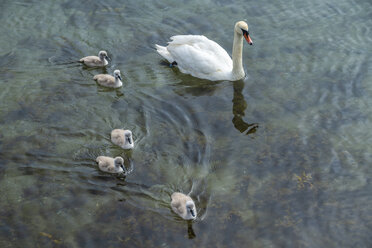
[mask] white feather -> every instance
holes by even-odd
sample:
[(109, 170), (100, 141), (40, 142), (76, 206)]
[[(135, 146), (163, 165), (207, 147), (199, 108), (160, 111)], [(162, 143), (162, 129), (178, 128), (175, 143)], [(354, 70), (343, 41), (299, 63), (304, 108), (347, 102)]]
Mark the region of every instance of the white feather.
[[(242, 51), (242, 35), (240, 29), (248, 30), (248, 25), (244, 22), (239, 22), (235, 24), (234, 41), (234, 45), (237, 49), (233, 50), (233, 60), (223, 48), (215, 42), (202, 35), (179, 35), (169, 38), (173, 41), (168, 42), (168, 46), (164, 47), (164, 46), (155, 45), (158, 53), (171, 63), (176, 62), (179, 69), (182, 73), (190, 74), (195, 77), (206, 79), (214, 81), (221, 80), (233, 80), (231, 81), (242, 79), (245, 75), (244, 71), (241, 65)], [(232, 65), (236, 63), (236, 68)]]

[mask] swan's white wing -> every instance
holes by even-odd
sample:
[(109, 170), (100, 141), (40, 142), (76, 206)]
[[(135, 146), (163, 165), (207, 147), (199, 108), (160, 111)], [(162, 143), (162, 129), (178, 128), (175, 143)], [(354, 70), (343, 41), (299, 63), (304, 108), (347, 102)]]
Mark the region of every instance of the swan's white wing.
[(187, 73), (197, 77), (213, 80), (216, 78), (221, 78), (221, 75), (227, 74), (232, 71), (232, 60), (225, 50), (215, 42), (210, 40), (204, 36), (194, 35), (179, 35), (171, 37), (172, 40), (167, 47), (167, 49), (172, 58), (176, 61), (181, 72)]

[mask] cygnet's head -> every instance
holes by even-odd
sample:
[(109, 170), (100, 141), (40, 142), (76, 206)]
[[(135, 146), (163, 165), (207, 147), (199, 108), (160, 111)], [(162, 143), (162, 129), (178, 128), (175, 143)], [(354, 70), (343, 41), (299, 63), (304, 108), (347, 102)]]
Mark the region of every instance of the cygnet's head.
[(104, 60), (105, 59), (109, 60), (109, 58), (106, 51), (100, 51), (98, 55), (100, 59), (100, 60)]
[(187, 201), (186, 203), (187, 219), (195, 219), (197, 216), (197, 214), (194, 202), (192, 201)]
[(119, 79), (122, 80), (120, 70), (115, 70), (114, 73), (114, 77)]
[(248, 26), (248, 24), (247, 23), (243, 21), (240, 21), (235, 24), (235, 32), (239, 34), (244, 36), (244, 37), (248, 43), (248, 44), (253, 45), (253, 43), (249, 35)]
[(134, 145), (132, 133), (130, 130), (124, 130), (124, 145), (128, 147), (133, 147)]
[(120, 168), (121, 167), (124, 171), (124, 159), (121, 157), (115, 157), (114, 160), (115, 166), (116, 168)]

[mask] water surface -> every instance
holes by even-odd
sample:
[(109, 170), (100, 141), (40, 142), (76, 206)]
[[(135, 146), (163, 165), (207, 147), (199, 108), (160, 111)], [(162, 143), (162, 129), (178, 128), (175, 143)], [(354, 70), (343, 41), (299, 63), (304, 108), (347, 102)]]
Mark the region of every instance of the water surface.
[[(0, 247), (370, 247), (372, 242), (371, 152), (372, 59), (372, 4), (369, 0), (291, 1), (176, 1), (64, 1), (1, 1), (0, 6), (1, 35), (0, 42)], [(170, 36), (180, 34), (203, 34), (219, 43), (230, 53), (234, 23), (240, 19), (248, 22), (254, 46), (244, 46), (243, 59), (248, 78), (235, 82), (212, 82), (195, 78), (168, 67), (154, 49), (154, 43), (166, 44)], [(191, 223), (184, 222), (170, 210), (170, 194), (174, 191), (190, 193), (197, 205), (198, 219)], [(134, 165), (134, 170), (126, 179), (99, 172), (94, 160), (98, 155), (124, 156), (127, 167)], [(109, 135), (113, 128), (132, 129), (136, 147), (131, 151), (124, 151), (111, 144)], [(97, 73), (111, 73), (119, 68), (124, 78), (123, 87), (116, 90), (108, 90), (97, 85), (92, 79)], [(104, 69), (89, 69), (75, 63), (80, 57), (97, 54), (102, 49), (107, 50), (113, 61)]]

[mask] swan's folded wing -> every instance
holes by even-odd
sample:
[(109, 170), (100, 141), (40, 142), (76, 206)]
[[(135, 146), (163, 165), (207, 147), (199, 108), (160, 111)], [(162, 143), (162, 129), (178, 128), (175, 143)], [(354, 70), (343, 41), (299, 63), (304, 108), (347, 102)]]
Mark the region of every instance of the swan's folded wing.
[(216, 57), (214, 58), (218, 60), (218, 61), (226, 63), (226, 66), (231, 66), (232, 68), (232, 61), (226, 50), (222, 48), (219, 44), (213, 41), (202, 35), (180, 35), (176, 36), (172, 36), (171, 38), (172, 42), (169, 42), (168, 48), (171, 47), (171, 49), (176, 46), (184, 45), (188, 45), (194, 48), (199, 51), (202, 51)]
[(80, 62), (96, 63), (100, 63), (101, 62), (99, 58), (96, 56), (89, 56), (85, 57), (81, 59), (80, 58)]
[(115, 80), (111, 75), (103, 74), (99, 74), (94, 77), (94, 79), (98, 81), (98, 83), (106, 85), (114, 85)]
[(171, 37), (172, 40), (167, 47), (169, 52), (177, 63), (181, 71), (199, 77), (204, 77), (201, 75), (208, 75), (232, 70), (232, 60), (225, 50), (215, 42), (208, 39), (204, 36), (192, 35), (180, 35)]
[(122, 130), (120, 130), (116, 129), (112, 131), (111, 136), (111, 141), (115, 144), (119, 146), (123, 147), (125, 142), (125, 136)]
[(177, 36), (173, 36), (169, 39), (173, 40), (171, 42), (167, 42), (170, 44), (177, 45), (189, 44), (191, 45), (197, 43), (208, 41), (209, 39), (202, 35), (175, 35)]
[(184, 211), (182, 207), (182, 205), (180, 201), (173, 201), (171, 202), (171, 206), (173, 210), (173, 211), (180, 215), (181, 215), (185, 212)]
[(105, 168), (109, 166), (109, 162), (106, 160), (108, 159), (103, 156), (98, 156), (96, 160), (100, 168)]

